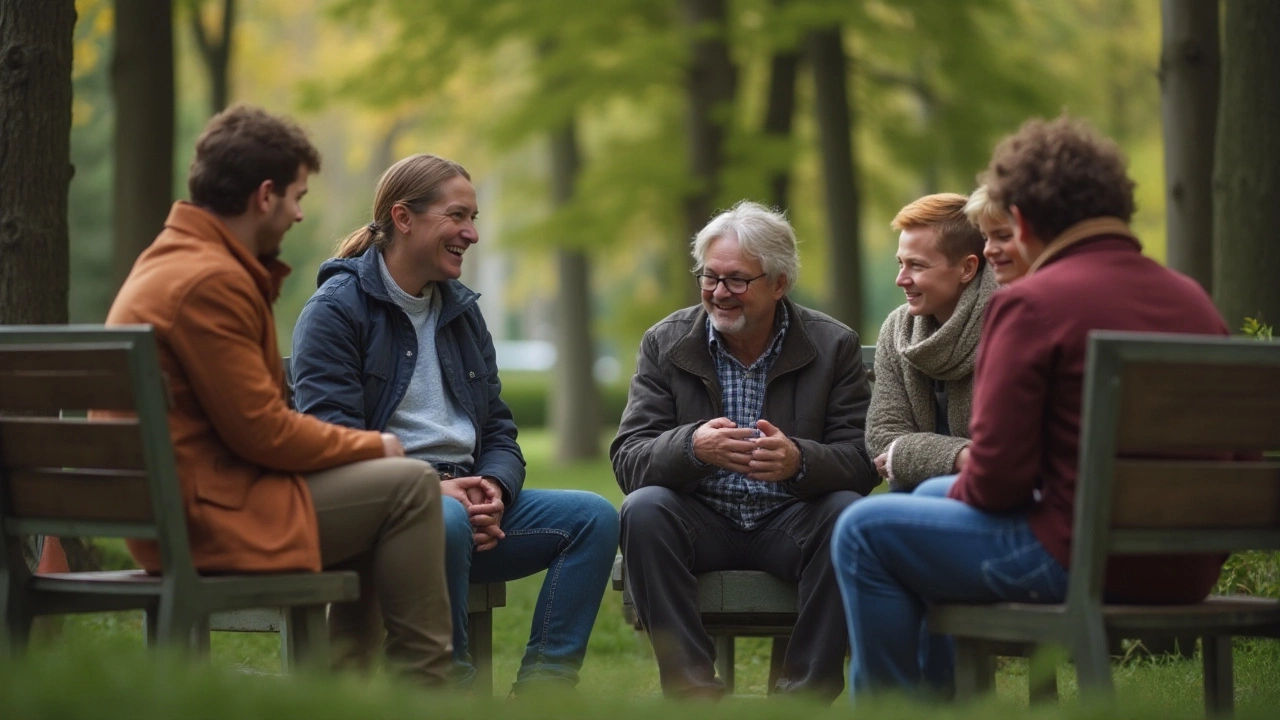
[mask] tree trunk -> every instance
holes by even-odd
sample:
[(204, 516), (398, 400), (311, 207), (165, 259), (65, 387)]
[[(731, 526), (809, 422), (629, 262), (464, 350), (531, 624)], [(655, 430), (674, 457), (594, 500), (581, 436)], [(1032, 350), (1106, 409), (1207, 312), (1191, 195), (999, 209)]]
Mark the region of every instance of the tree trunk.
[(72, 40), (76, 16), (74, 0), (6, 0), (0, 3), (0, 324), (58, 324), (67, 322), (69, 265), (68, 196), (73, 169), (70, 162)]
[(190, 0), (189, 5), (190, 21), (196, 44), (208, 74), (211, 116), (227, 107), (229, 95), (229, 71), (232, 43), (232, 32), (235, 20), (236, 0), (222, 0), (221, 29), (217, 38), (210, 37), (207, 31), (200, 11), (204, 0)]
[(847, 65), (849, 61), (845, 53), (840, 27), (832, 27), (809, 32), (808, 44), (815, 89), (815, 105), (821, 150), (829, 251), (828, 261), (831, 315), (859, 331), (862, 323), (860, 236), (860, 197), (857, 183), (855, 149), (853, 143), (854, 117), (849, 104)]
[(1212, 0), (1162, 0), (1162, 46), (1160, 68), (1166, 191), (1167, 253), (1168, 265), (1198, 281), (1206, 290), (1212, 292), (1213, 262), (1213, 158), (1220, 75), (1218, 3)]
[(736, 69), (730, 57), (727, 38), (728, 26), (725, 0), (683, 0), (685, 25), (691, 41), (691, 58), (686, 85), (687, 108), (686, 127), (691, 174), (696, 186), (684, 199), (685, 235), (673, 249), (670, 270), (674, 298), (683, 298), (682, 305), (700, 303), (700, 294), (690, 276), (689, 243), (711, 218), (720, 190), (719, 176), (724, 162), (725, 124), (731, 113), (736, 91)]
[(1270, 42), (1280, 33), (1280, 4), (1271, 0), (1232, 0), (1226, 3), (1220, 112), (1218, 119), (1214, 177), (1214, 262), (1213, 285), (1216, 304), (1230, 327), (1238, 330), (1244, 317), (1260, 317), (1274, 326), (1280, 319), (1280, 244), (1273, 239), (1280, 220), (1280, 133), (1275, 132), (1280, 115), (1280, 54)]
[[(593, 372), (595, 356), (591, 323), (590, 259), (585, 251), (574, 247), (563, 247), (556, 250), (558, 278), (558, 317), (555, 339), (557, 354), (554, 383), (550, 400), (552, 425), (556, 441), (556, 456), (561, 463), (599, 458), (599, 395)], [(581, 162), (576, 134), (576, 123), (571, 119), (551, 135), (552, 194), (555, 207), (564, 206), (572, 200)]]
[[(771, 57), (766, 113), (763, 124), (763, 132), (766, 138), (776, 142), (784, 142), (791, 137), (796, 95), (796, 85), (800, 59), (799, 53), (793, 49), (777, 49)], [(784, 211), (788, 208), (790, 172), (789, 166), (774, 168), (769, 179), (770, 203), (776, 208)], [(780, 5), (783, 0), (775, 0), (775, 5)]]
[[(70, 162), (72, 44), (76, 17), (74, 0), (5, 0), (0, 7), (0, 131), (0, 324), (66, 324), (68, 317), (69, 256), (68, 195), (73, 169)], [(77, 561), (74, 570), (95, 569), (86, 543), (78, 537), (65, 542)]]
[(114, 187), (114, 275), (117, 287), (128, 273), (137, 257), (159, 233), (168, 214), (173, 195), (173, 159), (175, 96), (171, 6), (167, 0), (116, 0), (115, 52), (111, 70), (115, 102)]

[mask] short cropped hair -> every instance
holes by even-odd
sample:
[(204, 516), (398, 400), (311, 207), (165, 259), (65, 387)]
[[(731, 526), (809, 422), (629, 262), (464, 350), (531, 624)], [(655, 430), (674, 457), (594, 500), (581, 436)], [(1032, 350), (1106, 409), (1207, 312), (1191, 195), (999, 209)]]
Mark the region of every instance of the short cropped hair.
[(925, 196), (914, 201), (901, 209), (891, 223), (892, 229), (899, 231), (927, 227), (935, 228), (938, 248), (953, 266), (970, 254), (978, 258), (980, 268), (986, 263), (982, 253), (984, 241), (980, 232), (968, 220), (964, 212), (967, 200), (966, 196), (954, 193), (940, 193)]
[(694, 237), (691, 253), (695, 261), (695, 270), (699, 271), (704, 268), (706, 252), (712, 241), (725, 236), (735, 236), (743, 252), (759, 260), (768, 279), (772, 281), (781, 276), (786, 276), (786, 292), (790, 292), (796, 283), (800, 266), (797, 240), (792, 227), (781, 212), (744, 199), (715, 217)]
[(970, 196), (963, 209), (966, 216), (971, 224), (975, 227), (980, 227), (980, 223), (984, 221), (994, 224), (1008, 223), (1012, 220), (1007, 210), (991, 200), (986, 185), (981, 185)]
[(188, 175), (188, 188), (192, 202), (223, 216), (234, 217), (246, 211), (250, 195), (266, 180), (273, 180), (275, 193), (283, 196), (287, 187), (297, 179), (299, 169), (304, 167), (310, 172), (320, 172), (321, 156), (300, 126), (286, 117), (273, 115), (258, 107), (237, 104), (215, 115), (208, 123), (196, 142), (195, 153)]
[(1125, 158), (1116, 144), (1083, 121), (1064, 115), (1053, 120), (1031, 119), (998, 144), (987, 168), (980, 177), (993, 201), (1006, 208), (1016, 206), (1030, 227), (1042, 241), (1048, 243), (1072, 225), (1089, 218), (1111, 216), (1129, 222), (1135, 210), (1134, 183), (1127, 174)]

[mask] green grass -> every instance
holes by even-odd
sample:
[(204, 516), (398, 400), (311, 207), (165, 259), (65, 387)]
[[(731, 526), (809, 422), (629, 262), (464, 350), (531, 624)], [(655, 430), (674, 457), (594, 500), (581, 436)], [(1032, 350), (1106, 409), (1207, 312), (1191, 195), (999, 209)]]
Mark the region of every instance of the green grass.
[[(277, 636), (215, 632), (210, 663), (193, 666), (144, 651), (140, 616), (136, 612), (68, 617), (59, 636), (38, 641), (24, 662), (0, 665), (0, 718), (50, 717), (137, 718), (188, 717), (230, 718), (279, 717), (474, 717), (477, 701), (421, 693), (385, 677), (320, 679), (261, 677), (279, 672)], [(845, 697), (829, 710), (758, 701), (765, 691), (769, 656), (767, 639), (739, 639), (736, 664), (739, 697), (714, 708), (661, 703), (656, 668), (647, 640), (622, 621), (620, 593), (608, 590), (596, 621), (576, 698), (551, 705), (500, 708), (505, 720), (526, 717), (564, 718), (614, 716), (616, 720), (657, 715), (696, 718), (732, 717), (736, 720), (779, 715), (850, 716)], [(1199, 660), (1139, 657), (1117, 664), (1115, 674), (1120, 705), (1107, 709), (1084, 708), (1076, 700), (1075, 674), (1069, 662), (1060, 663), (1057, 674), (1062, 704), (1047, 708), (1026, 709), (1026, 661), (1001, 660), (996, 699), (976, 707), (924, 709), (903, 703), (860, 704), (853, 715), (886, 720), (927, 715), (939, 718), (1194, 718), (1203, 715)], [(1237, 640), (1235, 660), (1237, 707), (1241, 717), (1273, 717), (1280, 706), (1280, 641)], [(531, 431), (520, 434), (529, 465), (528, 487), (584, 489), (600, 493), (617, 505), (622, 499), (606, 459), (563, 466), (552, 461), (553, 444), (547, 432)], [(500, 701), (518, 669), (542, 575), (508, 583), (508, 606), (495, 612), (495, 702)], [(120, 549), (106, 546), (106, 557), (118, 558)]]

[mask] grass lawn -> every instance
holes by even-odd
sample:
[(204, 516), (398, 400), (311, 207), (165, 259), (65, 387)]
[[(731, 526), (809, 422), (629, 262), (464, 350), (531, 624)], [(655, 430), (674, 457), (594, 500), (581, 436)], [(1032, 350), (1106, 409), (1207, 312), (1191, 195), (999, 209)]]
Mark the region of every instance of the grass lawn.
[[(257, 675), (278, 672), (278, 639), (273, 635), (214, 633), (211, 666), (190, 667), (143, 651), (141, 621), (138, 612), (67, 617), (60, 635), (37, 642), (26, 661), (0, 666), (0, 718), (53, 717), (274, 717), (283, 716), (345, 717), (454, 716), (475, 715), (475, 701), (427, 696), (383, 678), (276, 679)], [(646, 717), (658, 714), (704, 718), (732, 713), (733, 718), (776, 715), (789, 706), (755, 700), (764, 694), (768, 668), (768, 640), (747, 638), (738, 641), (738, 697), (713, 709), (699, 706), (680, 707), (659, 701), (657, 672), (647, 640), (622, 621), (620, 593), (608, 590), (595, 624), (577, 698), (513, 713), (529, 717)], [(1084, 708), (1075, 702), (1075, 673), (1068, 662), (1058, 666), (1061, 706), (1026, 710), (1026, 663), (1018, 659), (1002, 662), (995, 700), (973, 708), (929, 708), (928, 715), (952, 717), (1112, 717), (1191, 718), (1203, 715), (1199, 660), (1141, 657), (1117, 665), (1115, 675), (1121, 704), (1113, 709)], [(1280, 641), (1237, 640), (1235, 661), (1238, 714), (1245, 717), (1271, 718), (1280, 715)], [(538, 430), (520, 435), (530, 468), (526, 487), (583, 489), (598, 492), (618, 506), (622, 500), (606, 459), (562, 467), (554, 463), (551, 436)], [(517, 671), (542, 575), (508, 583), (508, 606), (495, 611), (495, 701), (501, 700)], [(870, 717), (919, 717), (925, 710), (919, 706), (879, 703), (859, 706), (855, 714)], [(829, 710), (805, 708), (804, 715), (851, 714), (844, 697)], [(119, 548), (107, 546), (109, 557)]]

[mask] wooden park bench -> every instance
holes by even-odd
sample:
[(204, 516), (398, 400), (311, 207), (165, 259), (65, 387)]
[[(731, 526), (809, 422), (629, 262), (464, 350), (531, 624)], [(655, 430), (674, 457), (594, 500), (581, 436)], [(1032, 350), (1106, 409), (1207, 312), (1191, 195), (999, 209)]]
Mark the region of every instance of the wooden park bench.
[[(290, 655), (312, 666), (327, 667), (328, 643), (325, 614), (327, 603), (357, 599), (360, 587), (355, 572), (225, 574), (202, 577), (192, 563), (182, 497), (167, 422), (167, 396), (150, 327), (50, 326), (0, 327), (0, 618), (0, 644), (11, 654), (21, 653), (28, 641), (33, 620), (38, 615), (135, 610), (145, 610), (147, 642), (197, 650), (206, 643), (208, 617), (217, 612), (264, 606), (282, 608), (290, 624)], [(23, 558), (19, 538), (33, 535), (154, 539), (160, 546), (162, 576), (133, 571), (32, 574)], [(121, 419), (88, 419), (88, 410), (125, 412)]]
[[(928, 620), (934, 630), (951, 634), (957, 642), (957, 694), (972, 695), (992, 687), (994, 642), (1051, 643), (1067, 647), (1073, 657), (1082, 693), (1113, 693), (1108, 644), (1115, 637), (1188, 635), (1201, 638), (1206, 711), (1211, 714), (1229, 714), (1233, 708), (1232, 636), (1280, 637), (1280, 599), (1220, 595), (1195, 604), (1150, 606), (1104, 604), (1102, 585), (1109, 554), (1190, 553), (1280, 549), (1280, 463), (1274, 453), (1280, 449), (1280, 345), (1247, 340), (1094, 331), (1091, 335), (1086, 373), (1070, 579), (1065, 603), (1049, 605), (1009, 603), (935, 606)], [(1234, 455), (1270, 459), (1242, 462), (1217, 459)]]
[[(716, 652), (716, 670), (730, 694), (734, 691), (735, 637), (773, 637), (768, 686), (771, 693), (782, 671), (787, 646), (797, 615), (798, 588), (796, 584), (776, 577), (766, 572), (733, 570), (704, 573), (698, 577), (699, 607), (704, 628), (714, 637)], [(622, 592), (624, 617), (638, 630), (643, 629), (640, 625), (626, 581), (622, 555), (617, 555), (612, 574), (612, 588)], [(862, 346), (862, 359), (864, 368), (873, 380), (875, 346)]]

